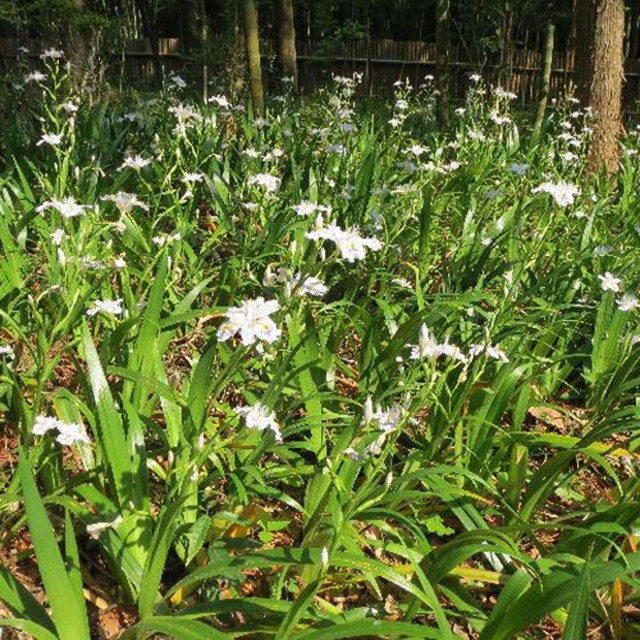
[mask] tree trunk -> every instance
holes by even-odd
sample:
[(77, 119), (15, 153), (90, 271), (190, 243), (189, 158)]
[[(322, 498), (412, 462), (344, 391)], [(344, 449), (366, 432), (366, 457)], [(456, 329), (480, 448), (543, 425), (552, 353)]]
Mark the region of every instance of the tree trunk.
[(583, 106), (592, 107), (594, 119), (594, 131), (589, 151), (588, 168), (593, 171), (605, 168), (610, 172), (617, 172), (619, 159), (618, 138), (622, 129), (622, 87), (624, 71), (623, 46), (624, 36), (624, 0), (578, 0), (577, 17), (579, 21), (577, 28), (581, 37), (577, 39), (576, 58), (576, 76), (578, 96)]
[(293, 79), (294, 88), (297, 88), (298, 82), (297, 60), (296, 51), (293, 0), (275, 0), (277, 31), (278, 59), (280, 70), (285, 77)]
[(547, 30), (544, 55), (543, 71), (540, 95), (534, 125), (533, 133), (534, 141), (539, 137), (543, 122), (546, 108), (549, 96), (554, 46), (554, 40), (555, 26), (551, 21), (547, 26)]
[(264, 110), (264, 97), (259, 42), (258, 18), (255, 0), (242, 0), (243, 18), (247, 56), (250, 79), (250, 85), (254, 114), (261, 115)]
[(163, 68), (159, 48), (159, 39), (155, 11), (155, 7), (152, 8), (149, 4), (149, 0), (138, 0), (138, 4), (145, 32), (147, 33), (150, 40), (154, 70), (154, 84), (157, 86), (162, 86), (163, 80)]
[(209, 66), (210, 51), (209, 40), (209, 23), (205, 0), (199, 0), (199, 14), (201, 31), (200, 32), (201, 39), (202, 59), (203, 93), (203, 101), (205, 104), (208, 100)]
[(436, 89), (438, 90), (437, 105), (437, 113), (439, 121), (442, 126), (447, 126), (449, 121), (449, 68), (450, 46), (450, 0), (436, 0)]
[(202, 45), (201, 36), (201, 29), (199, 23), (199, 0), (183, 0), (183, 7), (181, 12), (182, 18), (184, 36), (184, 40), (183, 44), (186, 55), (192, 55), (200, 50)]

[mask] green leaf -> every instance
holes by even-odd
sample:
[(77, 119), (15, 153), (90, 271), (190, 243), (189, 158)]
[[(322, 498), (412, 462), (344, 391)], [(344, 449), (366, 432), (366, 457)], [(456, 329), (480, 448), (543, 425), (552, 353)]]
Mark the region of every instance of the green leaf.
[(29, 637), (35, 640), (59, 640), (63, 636), (58, 636), (52, 633), (46, 628), (30, 620), (24, 619), (14, 619), (9, 618), (5, 619), (0, 619), (0, 630), (4, 627), (16, 629), (29, 635)]
[(21, 449), (19, 463), (19, 475), (23, 490), (27, 518), (39, 569), (53, 614), (53, 619), (61, 637), (71, 640), (88, 640), (89, 636), (88, 620), (84, 606), (82, 591), (77, 592), (77, 582), (70, 579), (57, 543), (54, 532), (39, 494), (26, 457)]
[(158, 593), (163, 572), (175, 529), (177, 516), (181, 513), (184, 499), (177, 501), (165, 508), (161, 514), (154, 533), (140, 585), (140, 590), (138, 602), (139, 618), (144, 619), (150, 617), (153, 612), (155, 603), (160, 599)]
[(233, 634), (226, 634), (216, 630), (209, 626), (199, 621), (166, 616), (157, 616), (140, 622), (125, 632), (122, 637), (122, 640), (137, 640), (140, 638), (145, 638), (158, 633), (166, 634), (176, 640), (222, 640), (232, 638)]
[(0, 566), (0, 599), (17, 616), (30, 620), (35, 624), (39, 625), (50, 631), (51, 633), (55, 633), (55, 626), (49, 617), (44, 608), (31, 594), (11, 573), (6, 567)]
[(86, 323), (83, 328), (84, 348), (90, 382), (97, 411), (99, 425), (98, 438), (111, 474), (119, 504), (122, 511), (127, 511), (130, 500), (135, 496), (135, 487), (131, 480), (137, 475), (133, 468), (121, 417), (112, 396), (100, 361)]
[(407, 638), (430, 638), (437, 639), (441, 638), (440, 631), (428, 627), (424, 625), (419, 625), (403, 622), (394, 622), (382, 620), (367, 620), (340, 624), (324, 629), (315, 629), (300, 633), (295, 636), (296, 640), (338, 640), (344, 638), (380, 638), (384, 637)]
[(563, 636), (563, 640), (582, 640), (587, 637), (588, 610), (590, 589), (589, 579), (590, 569), (590, 558), (588, 558), (584, 565), (578, 587), (569, 609), (569, 615)]
[[(585, 588), (585, 576), (581, 573), (577, 574), (575, 568), (567, 569), (555, 568), (550, 573), (537, 582), (528, 580), (528, 585), (523, 584), (525, 572), (521, 570), (512, 576), (503, 590), (480, 636), (480, 640), (508, 640), (531, 624), (542, 619), (544, 615), (572, 603), (580, 590)], [(640, 551), (626, 556), (622, 560), (596, 563), (592, 561), (588, 580), (589, 590), (594, 590), (611, 583), (617, 578), (626, 578), (640, 570)], [(516, 588), (509, 588), (513, 580)]]

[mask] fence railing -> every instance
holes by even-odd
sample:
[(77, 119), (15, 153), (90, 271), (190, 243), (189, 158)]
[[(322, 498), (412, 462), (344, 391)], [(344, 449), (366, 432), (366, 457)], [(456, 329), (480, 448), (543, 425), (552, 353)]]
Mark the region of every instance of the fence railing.
[[(435, 45), (431, 43), (387, 40), (365, 40), (341, 43), (334, 42), (301, 40), (297, 44), (302, 89), (311, 89), (327, 83), (334, 74), (360, 72), (364, 74), (364, 82), (361, 90), (372, 96), (389, 95), (396, 80), (408, 78), (416, 87), (423, 82), (425, 76), (435, 71)], [(500, 59), (472, 60), (461, 47), (452, 47), (449, 62), (451, 78), (451, 92), (454, 98), (462, 98), (469, 84), (468, 76), (471, 72), (480, 71), (486, 80), (518, 95), (521, 104), (530, 104), (536, 101), (540, 93), (543, 53), (537, 50), (517, 48)], [(123, 40), (121, 49), (104, 52), (104, 57), (129, 81), (152, 81), (154, 72), (153, 56), (149, 38)], [(7, 72), (14, 68), (18, 58), (22, 57), (34, 64), (45, 46), (41, 41), (0, 38), (0, 72)], [(573, 51), (556, 51), (552, 57), (551, 96), (556, 97), (562, 94), (573, 77), (575, 66), (575, 55)], [(640, 93), (640, 59), (626, 59), (625, 66), (624, 104), (627, 109), (636, 111)], [(183, 57), (180, 39), (163, 37), (159, 42), (159, 53), (166, 68), (176, 70), (196, 63)], [(28, 48), (28, 53), (20, 52), (20, 47)]]

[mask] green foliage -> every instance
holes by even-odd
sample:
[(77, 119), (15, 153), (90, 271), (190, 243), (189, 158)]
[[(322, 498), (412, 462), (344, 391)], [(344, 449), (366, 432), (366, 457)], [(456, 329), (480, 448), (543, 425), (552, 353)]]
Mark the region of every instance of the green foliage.
[(40, 639), (88, 638), (87, 560), (99, 556), (105, 589), (139, 616), (123, 637), (332, 639), (378, 637), (503, 639), (535, 636), (532, 627), (552, 618), (565, 638), (582, 638), (594, 624), (638, 632), (622, 605), (638, 598), (638, 400), (640, 373), (636, 292), (640, 275), (635, 134), (625, 138), (619, 190), (582, 174), (589, 136), (589, 116), (568, 103), (559, 105), (532, 146), (507, 94), (475, 83), (450, 135), (434, 126), (432, 88), (400, 85), (393, 105), (362, 112), (354, 100), (357, 78), (338, 78), (332, 88), (295, 103), (288, 94), (273, 102), (263, 122), (217, 96), (210, 105), (189, 105), (176, 85), (152, 97), (126, 92), (118, 101), (90, 104), (73, 93), (61, 62), (48, 59), (47, 79), (30, 81), (25, 91), (34, 133), (16, 141), (0, 178), (0, 417), (22, 451), (15, 473), (2, 471), (2, 545), (10, 549), (27, 527), (46, 597), (44, 604), (32, 595), (8, 566), (0, 569), (0, 598), (12, 617), (0, 622)]

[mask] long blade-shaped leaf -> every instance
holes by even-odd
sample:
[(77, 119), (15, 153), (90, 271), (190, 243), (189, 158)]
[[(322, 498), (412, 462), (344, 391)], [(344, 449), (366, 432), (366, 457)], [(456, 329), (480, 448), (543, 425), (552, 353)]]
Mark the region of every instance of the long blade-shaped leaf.
[(89, 636), (88, 622), (85, 608), (78, 605), (83, 596), (77, 593), (66, 569), (54, 532), (39, 494), (25, 454), (21, 451), (19, 463), (19, 473), (23, 491), (27, 518), (39, 569), (53, 613), (53, 618), (61, 637), (71, 640), (87, 640)]

